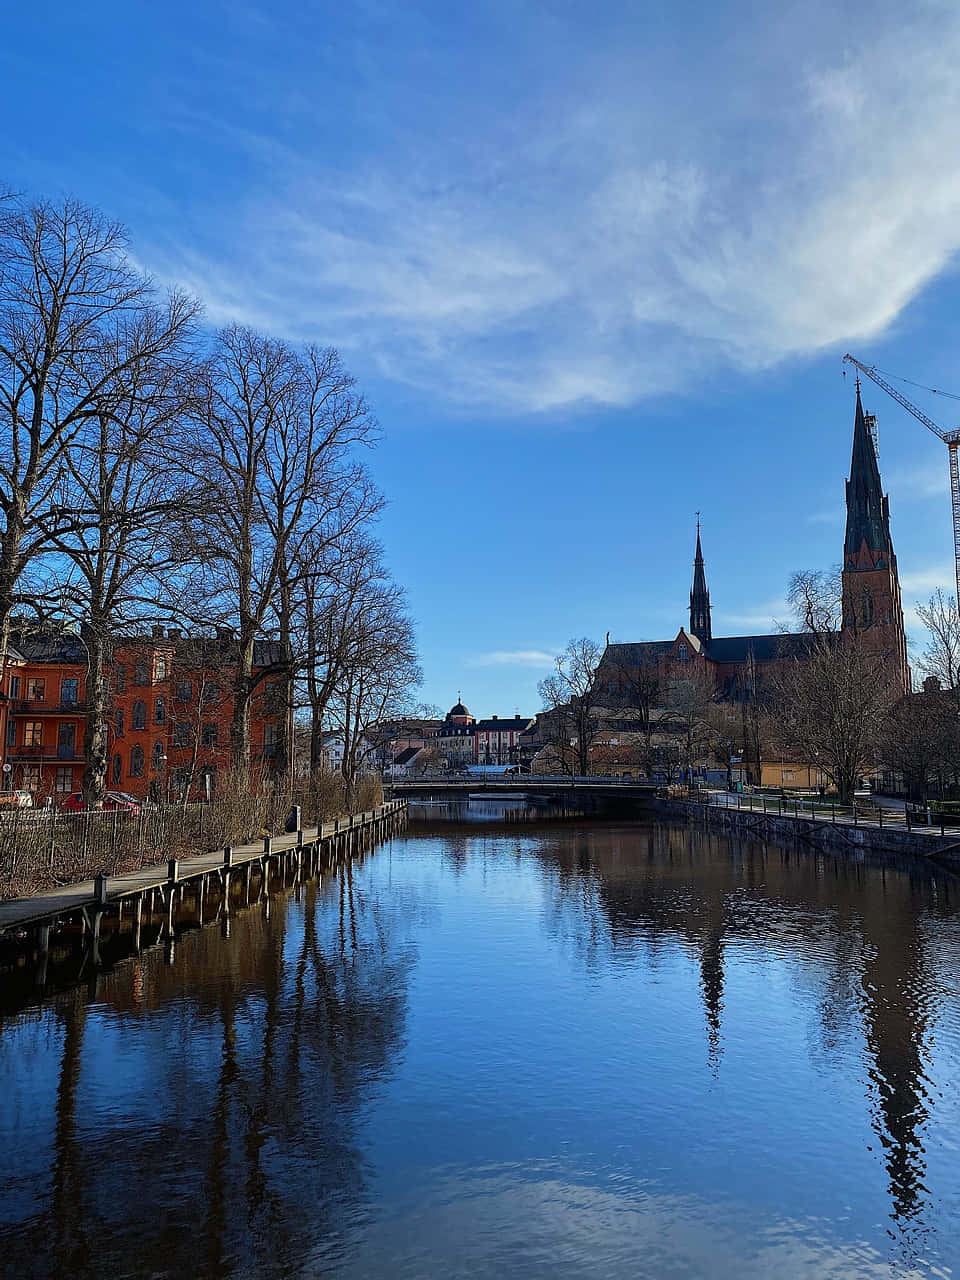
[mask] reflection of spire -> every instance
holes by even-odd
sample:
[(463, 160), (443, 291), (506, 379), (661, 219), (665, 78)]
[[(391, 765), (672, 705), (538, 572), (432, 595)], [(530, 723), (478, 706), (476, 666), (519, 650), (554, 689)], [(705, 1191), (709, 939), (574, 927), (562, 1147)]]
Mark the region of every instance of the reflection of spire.
[(722, 1052), (720, 1035), (724, 985), (723, 956), (723, 935), (722, 924), (710, 929), (702, 942), (700, 967), (701, 984), (706, 1015), (709, 1050), (709, 1061), (714, 1074), (718, 1071)]
[(884, 1150), (894, 1217), (901, 1230), (917, 1224), (923, 1209), (926, 1168), (921, 1130), (928, 1116), (924, 1053), (929, 985), (925, 978), (921, 938), (913, 916), (896, 920), (885, 919), (879, 936), (867, 939), (870, 954), (863, 971), (867, 1043), (873, 1062), (869, 1073), (879, 1098), (873, 1121)]

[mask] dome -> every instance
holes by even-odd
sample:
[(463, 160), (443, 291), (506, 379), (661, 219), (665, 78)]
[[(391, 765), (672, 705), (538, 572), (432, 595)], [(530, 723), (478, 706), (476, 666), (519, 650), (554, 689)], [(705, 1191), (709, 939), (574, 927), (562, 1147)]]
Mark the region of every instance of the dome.
[(469, 711), (461, 701), (458, 701), (450, 710), (447, 714), (446, 719), (450, 720), (461, 717), (470, 717)]

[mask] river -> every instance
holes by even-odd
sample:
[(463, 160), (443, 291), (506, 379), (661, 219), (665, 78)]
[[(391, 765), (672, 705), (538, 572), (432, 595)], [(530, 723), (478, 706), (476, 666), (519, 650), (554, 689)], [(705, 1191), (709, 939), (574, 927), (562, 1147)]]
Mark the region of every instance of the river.
[(0, 1268), (9, 1276), (682, 1277), (944, 1277), (960, 1266), (960, 882), (917, 865), (874, 864), (653, 823), (506, 822), (504, 812), (485, 825), (417, 824), (350, 868), (239, 912), (226, 939), (216, 925), (182, 935), (171, 963), (156, 949), (30, 1003), (9, 983), (0, 1032)]

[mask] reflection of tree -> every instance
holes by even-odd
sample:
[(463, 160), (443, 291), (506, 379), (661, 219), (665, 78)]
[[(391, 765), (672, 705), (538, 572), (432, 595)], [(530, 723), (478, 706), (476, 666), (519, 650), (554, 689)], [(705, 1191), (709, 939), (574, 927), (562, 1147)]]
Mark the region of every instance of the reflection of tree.
[[(351, 872), (306, 884), (299, 909), (288, 895), (274, 895), (268, 919), (264, 904), (233, 916), (229, 942), (214, 927), (183, 937), (171, 967), (157, 953), (141, 958), (142, 992), (134, 992), (132, 967), (103, 974), (95, 1015), (98, 1025), (105, 1016), (125, 1047), (126, 1063), (116, 1072), (99, 1052), (81, 1056), (82, 1039), (98, 1044), (92, 1013), (81, 996), (59, 997), (65, 1032), (51, 1154), (51, 1236), (48, 1240), (32, 1218), (6, 1233), (7, 1265), (17, 1275), (200, 1274), (213, 1277), (294, 1269), (307, 1254), (336, 1252), (345, 1216), (355, 1218), (365, 1196), (365, 1169), (355, 1130), (373, 1082), (388, 1070), (402, 1033), (412, 955), (405, 932), (417, 902), (378, 894)], [(79, 1089), (94, 1105), (76, 1110)], [(340, 887), (343, 891), (343, 931), (340, 926)]]
[(706, 1016), (710, 1066), (719, 1070), (724, 989), (724, 951), (730, 942), (757, 940), (816, 963), (796, 968), (794, 981), (813, 984), (812, 996), (819, 1002), (824, 1050), (836, 1047), (843, 1027), (863, 1035), (872, 1061), (870, 1077), (877, 1095), (873, 1121), (883, 1148), (894, 1219), (910, 1244), (924, 1212), (925, 1164), (922, 1127), (927, 1118), (926, 1042), (931, 1021), (931, 979), (923, 959), (922, 908), (949, 915), (949, 903), (928, 896), (929, 875), (914, 869), (879, 873), (849, 859), (694, 833), (690, 828), (652, 827), (636, 833), (596, 830), (584, 838), (544, 843), (553, 891), (547, 927), (557, 936), (576, 941), (582, 961), (592, 966), (598, 954), (615, 964), (619, 955), (636, 956), (639, 948), (651, 966), (667, 940), (679, 940), (698, 957), (700, 986)]
[(56, 1106), (52, 1187), (52, 1214), (55, 1237), (54, 1252), (57, 1274), (64, 1275), (81, 1274), (89, 1262), (90, 1251), (85, 1229), (85, 1220), (81, 1201), (85, 1158), (77, 1129), (77, 1094), (80, 1074), (86, 1013), (85, 1003), (78, 991), (66, 1005), (63, 1016), (64, 1032)]

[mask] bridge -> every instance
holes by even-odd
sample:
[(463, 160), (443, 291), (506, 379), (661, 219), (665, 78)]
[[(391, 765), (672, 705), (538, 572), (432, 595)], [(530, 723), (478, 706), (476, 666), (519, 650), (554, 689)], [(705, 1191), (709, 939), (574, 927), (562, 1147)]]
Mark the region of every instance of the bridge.
[(423, 797), (461, 799), (476, 796), (530, 798), (538, 797), (561, 800), (614, 799), (631, 802), (652, 798), (662, 791), (662, 785), (648, 780), (617, 777), (584, 777), (556, 775), (505, 775), (501, 773), (484, 776), (480, 774), (464, 776), (446, 774), (396, 779), (387, 784), (392, 796), (410, 798)]

